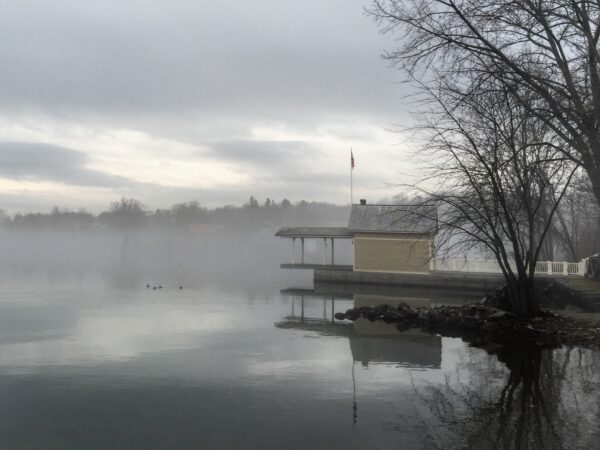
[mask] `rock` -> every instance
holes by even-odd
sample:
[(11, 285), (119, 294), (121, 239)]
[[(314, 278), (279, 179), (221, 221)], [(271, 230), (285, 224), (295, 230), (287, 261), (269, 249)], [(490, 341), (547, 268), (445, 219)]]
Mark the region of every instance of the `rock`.
[(487, 317), (489, 321), (496, 321), (507, 320), (516, 318), (516, 315), (507, 311), (497, 310), (497, 311), (492, 313)]
[(494, 335), (498, 334), (501, 330), (501, 328), (498, 323), (494, 322), (485, 322), (480, 328), (481, 333), (487, 335)]
[(430, 323), (439, 323), (444, 321), (444, 317), (443, 313), (439, 312), (433, 312), (430, 314), (428, 314), (428, 318)]
[(345, 320), (346, 318), (346, 314), (340, 312), (336, 312), (334, 316), (336, 320)]
[(353, 309), (350, 309), (346, 311), (345, 316), (346, 319), (353, 321), (357, 320), (360, 316), (360, 313), (357, 311)]
[(374, 322), (378, 317), (378, 316), (377, 312), (373, 311), (369, 311), (371, 312), (367, 313), (366, 317), (369, 321)]
[(475, 330), (479, 329), (481, 325), (481, 321), (476, 319), (472, 317), (465, 317), (460, 320), (460, 326), (465, 330)]
[(397, 313), (389, 311), (387, 311), (383, 316), (383, 321), (386, 323), (398, 322), (400, 319)]
[(485, 295), (481, 301), (478, 303), (481, 305), (489, 305), (492, 301), (493, 303), (493, 297), (489, 295)]
[(460, 320), (458, 316), (454, 315), (451, 315), (446, 318), (446, 324), (450, 326), (457, 326)]
[(499, 309), (506, 310), (510, 310), (510, 303), (506, 287), (505, 285), (503, 288), (497, 289), (494, 295), (486, 295), (478, 304), (482, 306), (487, 306)]

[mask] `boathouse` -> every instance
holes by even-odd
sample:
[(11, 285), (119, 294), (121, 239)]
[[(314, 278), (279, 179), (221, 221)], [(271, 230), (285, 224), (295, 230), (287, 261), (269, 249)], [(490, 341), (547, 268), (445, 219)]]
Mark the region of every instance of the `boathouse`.
[[(497, 261), (481, 259), (436, 257), (434, 245), (438, 227), (437, 208), (423, 205), (369, 205), (362, 199), (360, 204), (352, 206), (348, 226), (339, 228), (327, 227), (301, 227), (280, 229), (275, 236), (289, 239), (292, 244), (291, 263), (280, 264), (283, 269), (314, 269), (314, 283), (318, 283), (415, 287), (426, 288), (492, 291), (503, 282), (503, 273)], [(588, 258), (577, 262), (538, 261), (534, 272), (542, 284), (555, 278), (570, 277), (583, 277), (588, 266)], [(336, 261), (335, 242), (341, 239), (351, 240), (351, 259), (346, 255), (346, 264), (340, 264)], [(314, 247), (310, 259), (305, 256), (305, 243), (306, 239), (322, 241), (321, 262), (315, 262)]]
[[(434, 238), (437, 231), (437, 214), (435, 208), (419, 205), (371, 205), (362, 200), (360, 204), (352, 205), (348, 228), (301, 227), (293, 228), (283, 228), (277, 232), (276, 236), (292, 239), (292, 264), (282, 264), (282, 268), (299, 268), (318, 269), (323, 268), (361, 272), (413, 274), (430, 274), (432, 267)], [(341, 239), (351, 239), (353, 244), (353, 266), (335, 264), (335, 241)], [(323, 239), (322, 264), (305, 264), (305, 239)], [(296, 254), (296, 240), (300, 240), (300, 257), (298, 262)], [(331, 256), (327, 262), (327, 248), (330, 244)]]

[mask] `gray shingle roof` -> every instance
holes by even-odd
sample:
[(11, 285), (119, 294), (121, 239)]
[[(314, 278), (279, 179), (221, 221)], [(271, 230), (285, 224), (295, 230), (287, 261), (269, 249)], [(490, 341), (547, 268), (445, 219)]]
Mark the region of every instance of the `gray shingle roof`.
[(437, 211), (435, 207), (419, 205), (352, 205), (349, 228), (351, 232), (407, 233), (430, 234), (435, 234), (437, 231)]

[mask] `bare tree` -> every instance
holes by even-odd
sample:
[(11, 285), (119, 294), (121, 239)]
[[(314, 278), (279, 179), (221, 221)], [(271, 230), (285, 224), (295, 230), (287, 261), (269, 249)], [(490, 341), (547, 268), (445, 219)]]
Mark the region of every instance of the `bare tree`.
[(576, 261), (600, 251), (600, 209), (591, 189), (588, 178), (583, 174), (578, 174), (569, 188), (561, 204), (557, 210), (555, 219), (550, 232), (553, 242), (557, 249), (561, 251), (565, 258)]
[(142, 204), (138, 200), (129, 198), (121, 198), (120, 200), (111, 203), (109, 211), (101, 213), (98, 218), (101, 222), (105, 222), (116, 229), (127, 230), (131, 231), (138, 228), (143, 224), (147, 217), (147, 214)]
[(420, 193), (426, 195), (425, 203), (438, 205), (439, 238), (437, 247), (444, 252), (465, 251), (474, 246), (484, 246), (495, 256), (505, 278), (511, 309), (521, 317), (527, 318), (540, 314), (540, 304), (535, 292), (534, 279), (536, 265), (557, 208), (577, 168), (576, 164), (569, 159), (544, 122), (528, 112), (513, 92), (502, 83), (490, 79), (485, 89), (476, 95), (455, 97), (456, 89), (441, 83), (436, 91), (428, 90), (429, 98), (436, 102), (438, 109), (428, 114), (429, 122), (420, 128), (431, 136), (424, 149), (431, 163), (430, 176), (417, 186)]
[(384, 31), (400, 30), (403, 34), (400, 47), (386, 55), (390, 61), (404, 69), (409, 76), (420, 80), (443, 79), (459, 88), (466, 96), (492, 77), (514, 89), (524, 108), (545, 122), (563, 144), (559, 148), (585, 169), (589, 176), (596, 199), (600, 200), (600, 52), (598, 46), (600, 35), (600, 1), (591, 0), (374, 0), (369, 12), (381, 25)]

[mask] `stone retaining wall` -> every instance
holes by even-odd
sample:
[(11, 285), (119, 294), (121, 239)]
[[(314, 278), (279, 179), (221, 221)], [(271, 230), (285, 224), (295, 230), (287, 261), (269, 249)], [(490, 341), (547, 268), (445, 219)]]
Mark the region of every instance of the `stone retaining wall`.
[(395, 286), (435, 288), (446, 289), (478, 289), (494, 291), (499, 287), (504, 284), (504, 280), (501, 274), (475, 274), (471, 273), (433, 272), (430, 274), (405, 274), (370, 272), (318, 270), (314, 270), (314, 283), (363, 284)]

